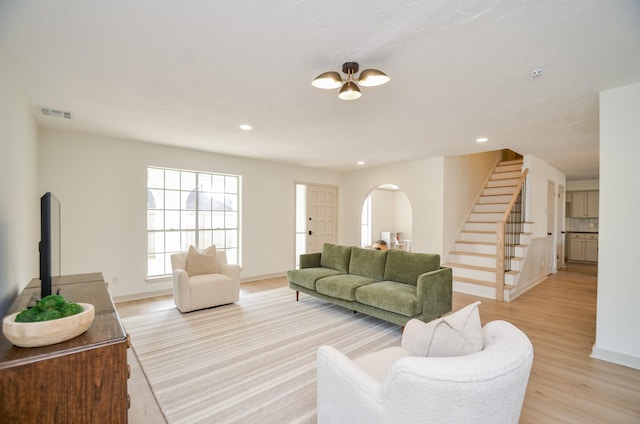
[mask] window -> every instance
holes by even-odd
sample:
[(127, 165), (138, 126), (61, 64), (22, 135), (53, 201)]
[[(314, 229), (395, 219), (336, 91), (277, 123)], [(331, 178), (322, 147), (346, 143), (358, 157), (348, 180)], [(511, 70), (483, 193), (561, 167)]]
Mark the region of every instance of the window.
[(364, 247), (370, 246), (372, 244), (371, 235), (371, 196), (367, 196), (363, 203), (361, 215), (361, 246)]
[(156, 277), (172, 274), (170, 254), (187, 250), (191, 244), (201, 250), (215, 243), (217, 250), (226, 251), (228, 263), (239, 264), (239, 202), (240, 176), (148, 167), (147, 198), (148, 262), (147, 277)]

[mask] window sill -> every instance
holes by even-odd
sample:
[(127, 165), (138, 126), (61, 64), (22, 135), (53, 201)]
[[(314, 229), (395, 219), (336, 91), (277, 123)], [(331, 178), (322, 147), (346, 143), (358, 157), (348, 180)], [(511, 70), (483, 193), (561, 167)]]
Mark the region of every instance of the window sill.
[(172, 281), (172, 276), (170, 275), (165, 275), (161, 276), (147, 277), (145, 280), (146, 283), (160, 283)]

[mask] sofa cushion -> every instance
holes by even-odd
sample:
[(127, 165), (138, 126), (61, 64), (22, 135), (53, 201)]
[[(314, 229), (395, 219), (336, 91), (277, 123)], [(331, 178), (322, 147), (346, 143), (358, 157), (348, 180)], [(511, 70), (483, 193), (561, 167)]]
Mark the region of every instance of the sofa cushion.
[(317, 281), (316, 286), (316, 291), (319, 293), (336, 298), (348, 301), (355, 301), (356, 297), (356, 291), (359, 287), (379, 281), (373, 278), (349, 274), (346, 274), (323, 278)]
[(403, 338), (403, 348), (407, 349), (412, 356), (445, 357), (461, 356), (477, 352), (483, 349), (484, 343), (482, 328), (478, 310), (479, 300), (447, 316), (426, 323), (416, 320), (410, 320), (404, 330), (412, 333), (411, 341), (406, 343)]
[(219, 271), (217, 261), (216, 246), (212, 245), (200, 253), (193, 245), (189, 247), (186, 265), (186, 273), (190, 276), (218, 273)]
[(287, 277), (288, 281), (311, 290), (316, 290), (316, 282), (322, 278), (332, 276), (345, 274), (342, 272), (337, 270), (319, 267), (309, 268), (294, 270), (289, 270), (287, 273)]
[(412, 317), (421, 313), (421, 305), (418, 301), (416, 293), (417, 290), (415, 286), (403, 283), (399, 283), (394, 281), (383, 281), (370, 284), (360, 287), (356, 291), (356, 301), (363, 304), (409, 317)]
[(385, 267), (384, 279), (413, 285), (417, 285), (417, 279), (421, 274), (437, 270), (440, 266), (440, 256), (436, 254), (418, 253), (395, 250), (389, 250), (387, 254), (386, 266)]
[(349, 264), (352, 246), (341, 246), (328, 243), (324, 243), (321, 258), (321, 266), (341, 271), (346, 273), (349, 272)]
[(383, 281), (386, 262), (387, 251), (382, 251), (370, 249), (365, 249), (358, 247), (352, 247), (349, 268), (349, 273), (372, 278)]

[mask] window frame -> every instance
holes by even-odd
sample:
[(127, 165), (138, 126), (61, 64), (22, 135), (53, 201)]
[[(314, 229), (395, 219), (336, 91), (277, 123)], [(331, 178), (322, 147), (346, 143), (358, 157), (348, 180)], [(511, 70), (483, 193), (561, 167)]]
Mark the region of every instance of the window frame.
[(171, 254), (188, 251), (190, 244), (201, 250), (215, 243), (217, 250), (227, 252), (227, 263), (240, 265), (241, 257), (241, 185), (242, 179), (240, 175), (152, 166), (147, 166), (147, 280), (171, 276)]

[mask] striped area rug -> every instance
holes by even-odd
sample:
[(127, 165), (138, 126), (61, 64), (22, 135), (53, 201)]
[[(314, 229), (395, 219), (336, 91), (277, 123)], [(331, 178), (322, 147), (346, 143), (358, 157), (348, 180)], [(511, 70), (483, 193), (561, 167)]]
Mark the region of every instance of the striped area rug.
[(132, 345), (162, 411), (169, 423), (316, 423), (316, 353), (319, 345), (330, 344), (351, 357), (401, 343), (401, 327), (342, 308), (302, 294), (299, 302), (295, 302), (295, 292), (288, 288), (279, 288), (244, 296), (235, 304), (183, 314), (174, 309), (123, 319), (126, 330), (130, 334)]

